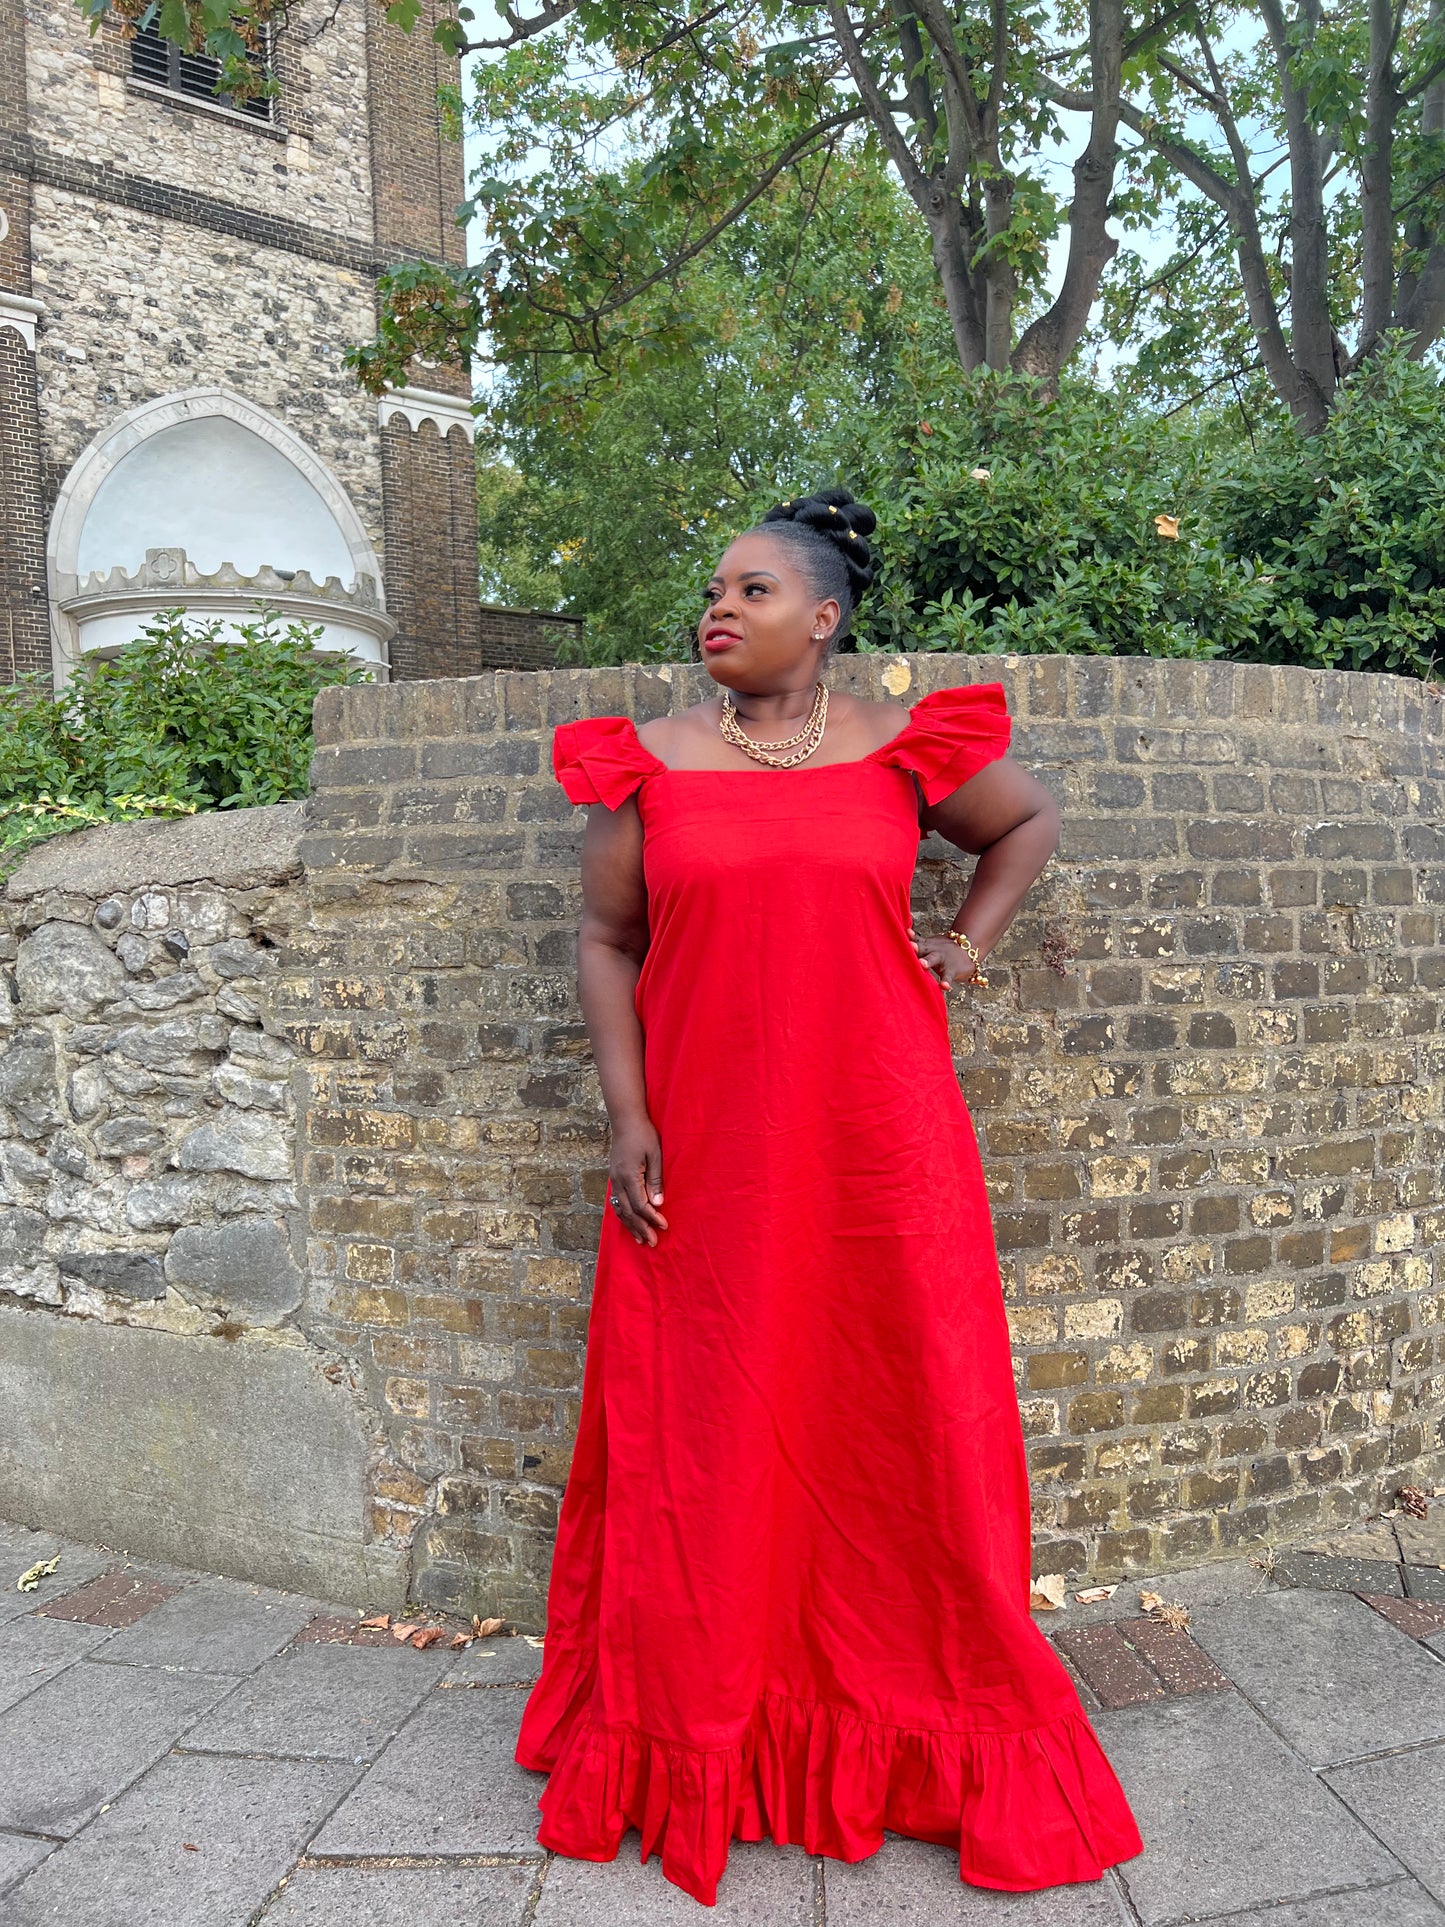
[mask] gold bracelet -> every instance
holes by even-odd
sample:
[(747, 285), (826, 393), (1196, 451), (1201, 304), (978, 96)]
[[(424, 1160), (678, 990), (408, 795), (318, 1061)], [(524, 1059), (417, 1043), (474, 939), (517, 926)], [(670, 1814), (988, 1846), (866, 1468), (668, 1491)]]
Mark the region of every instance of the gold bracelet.
[(987, 989), (989, 980), (982, 972), (982, 959), (974, 942), (963, 932), (950, 929), (943, 933), (949, 940), (953, 941), (966, 951), (975, 964), (975, 974), (971, 981)]

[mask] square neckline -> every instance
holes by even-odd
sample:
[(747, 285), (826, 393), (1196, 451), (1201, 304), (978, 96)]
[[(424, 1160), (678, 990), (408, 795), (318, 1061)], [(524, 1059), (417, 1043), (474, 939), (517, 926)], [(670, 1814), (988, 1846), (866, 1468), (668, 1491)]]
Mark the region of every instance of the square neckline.
[(876, 761), (887, 748), (891, 747), (913, 727), (912, 717), (894, 736), (863, 757), (824, 764), (799, 765), (797, 769), (769, 768), (760, 765), (755, 769), (744, 768), (720, 769), (696, 768), (687, 769), (675, 768), (664, 763), (642, 742), (632, 717), (627, 719), (636, 747), (656, 764), (656, 773), (675, 775), (791, 775), (802, 773), (819, 773), (826, 770), (856, 768)]

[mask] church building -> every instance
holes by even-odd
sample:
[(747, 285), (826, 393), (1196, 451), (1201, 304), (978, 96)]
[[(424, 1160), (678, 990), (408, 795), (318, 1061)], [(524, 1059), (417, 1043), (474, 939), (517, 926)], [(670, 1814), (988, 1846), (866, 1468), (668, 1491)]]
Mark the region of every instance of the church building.
[(456, 92), (458, 66), (431, 42), (428, 9), (411, 35), (389, 26), (375, 0), (304, 0), (267, 50), (280, 89), (275, 99), (219, 100), (213, 63), (182, 54), (150, 28), (127, 40), (112, 22), (94, 35), (72, 0), (0, 0), (0, 682), (41, 670), (61, 689), (82, 659), (130, 641), (156, 609), (182, 604), (198, 617), (246, 618), (259, 599), (324, 627), (324, 638), (395, 678), (472, 674), (487, 665), (478, 595), (474, 427), (465, 372), (436, 366), (378, 404), (342, 364), (346, 347), (375, 333), (379, 275), (402, 260), (461, 263), (465, 240), (454, 213), (465, 192), (460, 146), (438, 105), (438, 87)]

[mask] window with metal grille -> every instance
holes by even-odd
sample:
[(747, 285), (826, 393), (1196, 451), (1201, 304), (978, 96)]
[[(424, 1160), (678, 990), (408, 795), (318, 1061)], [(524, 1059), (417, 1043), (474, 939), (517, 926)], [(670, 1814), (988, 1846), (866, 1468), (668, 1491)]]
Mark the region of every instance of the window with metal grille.
[[(215, 90), (220, 73), (219, 61), (205, 54), (190, 54), (162, 36), (154, 23), (140, 27), (131, 41), (131, 73), (136, 79), (218, 105), (268, 123), (274, 120), (275, 100), (269, 97), (238, 98)], [(262, 77), (269, 72), (264, 50), (249, 56)]]

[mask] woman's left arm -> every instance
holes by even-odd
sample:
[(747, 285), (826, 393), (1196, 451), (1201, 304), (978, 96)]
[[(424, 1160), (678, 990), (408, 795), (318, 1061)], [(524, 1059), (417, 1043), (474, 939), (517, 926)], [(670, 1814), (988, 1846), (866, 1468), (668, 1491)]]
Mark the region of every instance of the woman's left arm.
[[(985, 959), (1008, 928), (1028, 892), (1058, 847), (1061, 821), (1058, 805), (1047, 786), (1017, 763), (1004, 756), (989, 763), (952, 794), (920, 809), (920, 824), (977, 858), (970, 884), (952, 926), (968, 936)], [(966, 950), (945, 937), (913, 938), (920, 960), (946, 984), (971, 978), (976, 968)]]

